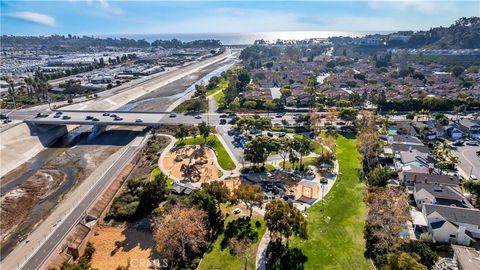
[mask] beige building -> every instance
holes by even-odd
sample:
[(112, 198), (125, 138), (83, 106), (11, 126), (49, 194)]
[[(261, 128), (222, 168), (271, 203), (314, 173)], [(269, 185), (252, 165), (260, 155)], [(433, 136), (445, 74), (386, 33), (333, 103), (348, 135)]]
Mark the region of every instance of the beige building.
[(309, 180), (302, 179), (297, 185), (295, 193), (295, 199), (297, 200), (304, 201), (308, 201), (312, 199), (316, 199), (319, 198), (320, 185), (318, 182), (314, 182)]

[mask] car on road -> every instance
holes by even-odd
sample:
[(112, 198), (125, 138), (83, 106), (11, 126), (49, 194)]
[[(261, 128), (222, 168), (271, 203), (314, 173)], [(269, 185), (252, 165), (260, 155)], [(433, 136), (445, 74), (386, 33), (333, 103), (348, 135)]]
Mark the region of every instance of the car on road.
[(71, 117), (67, 115), (65, 115), (61, 118), (64, 120), (72, 119), (71, 118)]
[(480, 158), (480, 151), (478, 151), (476, 152), (477, 156), (479, 156)]
[(275, 117), (277, 118), (281, 118), (285, 115), (282, 113), (277, 113)]
[(99, 121), (99, 119), (97, 118), (93, 118), (90, 120), (97, 122), (95, 121)]
[(91, 120), (95, 117), (89, 115), (87, 117), (86, 115), (86, 120)]
[(173, 112), (171, 113), (170, 113), (169, 117), (171, 117), (172, 118), (177, 116), (177, 114)]
[(464, 142), (460, 140), (458, 140), (454, 142), (451, 144), (454, 146), (463, 146), (464, 144)]
[(144, 121), (141, 119), (136, 119), (135, 121), (136, 123), (140, 123)]
[(8, 119), (8, 116), (6, 114), (2, 113), (0, 115), (0, 119), (4, 120), (2, 119)]
[(203, 117), (201, 115), (197, 115), (196, 114), (195, 119), (201, 119)]
[(42, 113), (37, 113), (36, 118), (39, 118), (48, 117), (48, 114)]
[(2, 122), (5, 124), (7, 124), (11, 122), (13, 121), (10, 119), (6, 119)]
[(60, 114), (56, 114), (52, 117), (55, 118), (59, 118), (62, 116)]
[(123, 118), (119, 116), (117, 116), (113, 119), (116, 121), (120, 121), (124, 119)]
[(471, 176), (470, 174), (470, 179), (473, 180), (478, 180), (478, 177), (472, 174)]
[(110, 117), (114, 118), (118, 116), (115, 114), (110, 114)]
[(470, 140), (471, 141), (467, 141), (466, 144), (470, 146), (477, 146), (480, 144), (476, 141)]
[(223, 125), (227, 123), (226, 119), (220, 119), (220, 124)]
[(57, 112), (54, 114), (58, 115), (62, 115), (64, 113), (60, 111), (56, 111)]
[(110, 114), (106, 112), (101, 115), (105, 116), (109, 116)]

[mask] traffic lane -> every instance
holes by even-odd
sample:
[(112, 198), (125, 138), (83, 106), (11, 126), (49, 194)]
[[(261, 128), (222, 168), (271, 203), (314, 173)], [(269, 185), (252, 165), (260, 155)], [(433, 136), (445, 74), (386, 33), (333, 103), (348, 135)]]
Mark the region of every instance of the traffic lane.
[(24, 265), (21, 269), (37, 269), (41, 267), (44, 262), (52, 253), (55, 249), (82, 217), (88, 208), (98, 197), (104, 190), (119, 171), (133, 155), (137, 149), (136, 147), (129, 147), (115, 163), (107, 171), (97, 182), (94, 186), (61, 224), (55, 227), (53, 233), (46, 242), (44, 242), (38, 250), (34, 254)]
[(476, 152), (480, 150), (480, 146), (470, 146), (467, 145), (463, 146), (459, 146), (456, 150), (452, 151), (459, 159), (458, 168), (459, 166), (468, 177), (470, 173), (476, 176), (477, 178), (480, 177), (480, 157), (476, 156)]

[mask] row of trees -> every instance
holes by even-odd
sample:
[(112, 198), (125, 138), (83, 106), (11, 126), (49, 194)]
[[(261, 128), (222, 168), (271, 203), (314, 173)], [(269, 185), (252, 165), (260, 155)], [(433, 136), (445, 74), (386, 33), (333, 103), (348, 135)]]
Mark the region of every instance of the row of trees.
[(299, 162), (299, 168), (303, 167), (302, 161), (304, 157), (313, 151), (313, 144), (311, 140), (303, 136), (296, 137), (292, 139), (288, 137), (275, 138), (264, 136), (257, 136), (247, 144), (247, 146), (244, 151), (245, 160), (249, 161), (256, 167), (260, 165), (264, 167), (266, 161), (271, 154), (275, 152), (279, 154), (283, 160), (282, 165), (284, 169), (285, 167), (287, 156), (293, 167), (295, 167), (295, 163)]

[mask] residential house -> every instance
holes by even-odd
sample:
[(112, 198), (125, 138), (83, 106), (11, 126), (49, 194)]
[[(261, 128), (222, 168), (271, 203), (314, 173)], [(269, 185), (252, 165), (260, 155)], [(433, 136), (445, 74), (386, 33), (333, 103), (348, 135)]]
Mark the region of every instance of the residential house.
[(422, 212), (426, 222), (428, 232), (432, 234), (433, 240), (434, 242), (438, 242), (458, 244), (466, 246), (470, 246), (474, 242), (478, 241), (480, 237), (480, 211), (476, 209), (454, 207), (448, 206), (428, 204), (423, 204)]
[(417, 206), (420, 210), (424, 204), (432, 204), (439, 205), (452, 206), (466, 208), (474, 208), (467, 200), (460, 191), (458, 186), (446, 185), (431, 183), (425, 183), (415, 182), (414, 185), (413, 196), (415, 200)]
[(455, 127), (453, 126), (451, 126), (446, 129), (446, 134), (447, 138), (453, 141), (455, 141), (462, 138), (464, 135), (464, 133)]
[(395, 168), (399, 171), (406, 166), (411, 166), (429, 168), (433, 170), (434, 166), (435, 160), (426, 153), (421, 152), (415, 149), (409, 149), (411, 150), (396, 152), (395, 155)]
[[(429, 183), (441, 185), (445, 185), (458, 186), (460, 182), (458, 176), (446, 175), (434, 174), (430, 173), (420, 172), (416, 170), (402, 170), (399, 174), (400, 185), (401, 184), (405, 186), (411, 186), (415, 183)], [(422, 169), (429, 170), (424, 168)]]
[(454, 251), (453, 259), (456, 263), (457, 268), (460, 270), (480, 270), (480, 251), (470, 247), (466, 247), (457, 245), (452, 245), (453, 253)]
[(480, 120), (473, 120), (467, 119), (463, 119), (459, 121), (459, 129), (469, 136), (470, 138), (475, 139), (479, 139), (480, 141)]

